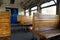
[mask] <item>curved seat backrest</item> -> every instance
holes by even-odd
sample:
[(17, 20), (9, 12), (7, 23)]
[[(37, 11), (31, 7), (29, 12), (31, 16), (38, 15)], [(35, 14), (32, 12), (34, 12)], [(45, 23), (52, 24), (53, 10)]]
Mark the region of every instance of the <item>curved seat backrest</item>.
[(34, 30), (36, 28), (43, 28), (47, 27), (52, 28), (56, 28), (57, 25), (59, 21), (59, 15), (41, 15), (43, 14), (37, 16), (33, 16), (33, 26)]
[(10, 13), (8, 12), (0, 12), (0, 37), (9, 36), (11, 35), (10, 24)]
[(32, 17), (30, 16), (18, 16), (17, 19), (17, 21), (24, 25), (25, 23), (27, 25), (32, 23)]

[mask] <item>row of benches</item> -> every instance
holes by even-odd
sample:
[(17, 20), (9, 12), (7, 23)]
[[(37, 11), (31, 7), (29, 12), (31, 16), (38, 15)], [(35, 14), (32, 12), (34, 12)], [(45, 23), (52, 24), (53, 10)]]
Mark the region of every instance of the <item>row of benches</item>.
[(60, 35), (59, 29), (58, 31), (56, 28), (60, 20), (59, 19), (59, 15), (33, 15), (33, 17), (25, 16), (18, 16), (18, 20), (17, 18), (18, 22), (22, 23), (22, 25), (25, 25), (32, 24), (32, 27), (29, 27), (29, 31), (30, 31), (34, 34), (41, 38), (41, 39), (46, 40), (47, 37), (47, 39), (55, 36)]

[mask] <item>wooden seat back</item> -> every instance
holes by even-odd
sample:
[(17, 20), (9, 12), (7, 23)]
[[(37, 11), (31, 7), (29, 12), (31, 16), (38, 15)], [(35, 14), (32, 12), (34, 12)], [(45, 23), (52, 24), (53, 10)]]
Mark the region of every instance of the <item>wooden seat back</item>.
[(44, 15), (43, 14), (36, 16), (35, 14), (33, 17), (33, 29), (38, 28), (43, 28), (47, 27), (52, 28), (56, 28), (57, 25), (59, 21), (59, 15)]
[(11, 36), (11, 32), (10, 25), (10, 13), (8, 12), (0, 12), (0, 37), (9, 36)]
[(30, 16), (18, 16), (17, 20), (22, 24), (24, 25), (24, 24), (28, 25), (28, 24), (32, 23), (32, 17)]

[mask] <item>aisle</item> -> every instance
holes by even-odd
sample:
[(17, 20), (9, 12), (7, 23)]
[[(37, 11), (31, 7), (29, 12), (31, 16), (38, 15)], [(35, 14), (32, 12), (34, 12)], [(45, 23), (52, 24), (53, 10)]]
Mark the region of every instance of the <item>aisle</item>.
[(11, 36), (11, 40), (31, 40), (32, 38), (32, 33), (28, 32), (29, 33), (20, 32), (16, 32), (18, 33), (12, 33)]

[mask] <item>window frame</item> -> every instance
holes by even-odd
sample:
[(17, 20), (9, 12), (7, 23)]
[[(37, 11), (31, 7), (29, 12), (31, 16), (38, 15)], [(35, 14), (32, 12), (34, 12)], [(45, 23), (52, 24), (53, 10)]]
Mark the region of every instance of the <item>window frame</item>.
[(35, 11), (39, 8), (36, 6), (32, 7), (31, 9), (35, 7), (37, 7), (37, 9), (31, 10), (31, 17), (32, 15), (32, 11)]
[[(56, 6), (56, 15), (57, 13), (57, 3), (53, 2), (56, 3), (48, 6), (42, 7), (40, 6), (41, 11), (42, 13), (42, 9), (47, 8), (54, 6)], [(56, 0), (52, 0), (54, 1)], [(46, 3), (47, 3), (47, 2), (46, 1)], [(44, 4), (45, 4), (45, 3), (44, 2)], [(41, 5), (42, 5), (42, 4), (41, 3)]]
[[(55, 4), (50, 5), (43, 7), (40, 6), (40, 10), (41, 9), (53, 6), (57, 5), (58, 4), (54, 2), (54, 0), (53, 1)], [(47, 1), (46, 3), (48, 3)], [(45, 4), (45, 3), (44, 2), (44, 4)], [(42, 5), (42, 4), (41, 3), (41, 5)]]
[(36, 10), (38, 9), (34, 9), (32, 10), (32, 8), (38, 7), (36, 6), (32, 7), (31, 10), (32, 11)]
[[(28, 13), (29, 14), (29, 9), (27, 9), (26, 11), (25, 9), (25, 14)], [(25, 15), (25, 16), (29, 16), (30, 15)]]

